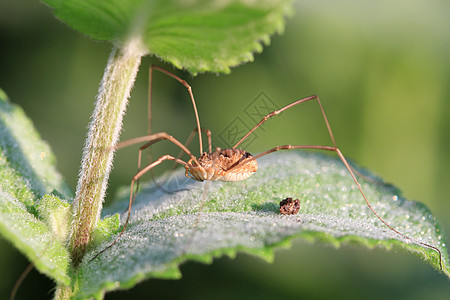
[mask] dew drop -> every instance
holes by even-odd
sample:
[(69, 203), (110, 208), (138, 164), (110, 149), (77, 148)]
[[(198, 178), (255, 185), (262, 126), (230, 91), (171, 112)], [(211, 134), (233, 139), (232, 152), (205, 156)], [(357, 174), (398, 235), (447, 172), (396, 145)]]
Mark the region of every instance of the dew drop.
[(398, 196), (396, 195), (393, 196), (393, 201), (397, 201), (398, 200)]

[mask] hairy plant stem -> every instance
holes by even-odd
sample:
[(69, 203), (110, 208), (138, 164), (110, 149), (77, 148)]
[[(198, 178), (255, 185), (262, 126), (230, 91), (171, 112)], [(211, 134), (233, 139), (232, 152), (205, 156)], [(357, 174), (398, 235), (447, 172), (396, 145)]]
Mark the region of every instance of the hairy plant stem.
[(73, 265), (77, 266), (84, 255), (100, 216), (103, 201), (112, 164), (114, 151), (113, 147), (118, 141), (119, 134), (121, 130), (123, 116), (142, 56), (146, 54), (139, 39), (131, 39), (120, 47), (115, 47), (111, 54), (102, 80), (91, 120), (83, 153), (82, 162), (73, 207), (73, 218), (71, 230), (70, 243)]
[(69, 286), (58, 286), (55, 292), (54, 296), (54, 300), (59, 300), (70, 299), (70, 298), (72, 294), (72, 288)]

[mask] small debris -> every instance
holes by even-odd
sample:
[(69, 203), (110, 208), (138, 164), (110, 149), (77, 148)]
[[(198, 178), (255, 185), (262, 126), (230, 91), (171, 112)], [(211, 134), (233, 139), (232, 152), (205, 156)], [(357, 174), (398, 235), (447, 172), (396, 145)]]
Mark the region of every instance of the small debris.
[(298, 199), (293, 200), (293, 198), (286, 198), (280, 202), (280, 213), (284, 215), (290, 215), (297, 214), (299, 211), (300, 207), (300, 203)]

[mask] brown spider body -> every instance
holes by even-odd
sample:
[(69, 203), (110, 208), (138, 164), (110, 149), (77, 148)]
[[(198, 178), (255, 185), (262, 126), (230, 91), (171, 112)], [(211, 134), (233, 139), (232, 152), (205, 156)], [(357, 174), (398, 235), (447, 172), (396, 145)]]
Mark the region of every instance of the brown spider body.
[(240, 149), (222, 149), (218, 148), (212, 153), (205, 152), (197, 159), (198, 165), (195, 164), (191, 158), (185, 166), (186, 172), (185, 171), (186, 176), (198, 181), (202, 181), (206, 180), (213, 181), (239, 181), (247, 178), (257, 171), (258, 167), (256, 160), (252, 159), (253, 156), (248, 152)]

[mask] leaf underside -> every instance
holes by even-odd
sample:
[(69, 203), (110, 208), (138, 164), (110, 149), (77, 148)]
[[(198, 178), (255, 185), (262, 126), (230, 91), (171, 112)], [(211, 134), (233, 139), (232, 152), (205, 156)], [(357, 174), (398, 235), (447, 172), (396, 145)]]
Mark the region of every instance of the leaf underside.
[(70, 279), (67, 273), (69, 265), (69, 255), (67, 249), (56, 237), (47, 224), (40, 219), (36, 204), (41, 197), (55, 190), (60, 194), (70, 195), (71, 191), (55, 168), (55, 160), (49, 146), (42, 141), (29, 120), (18, 106), (10, 104), (4, 92), (0, 89), (0, 234), (9, 241), (32, 261), (37, 269), (52, 278), (59, 283), (70, 284)]
[[(177, 278), (181, 276), (177, 266), (185, 260), (196, 260), (210, 263), (213, 258), (224, 254), (234, 257), (237, 251), (258, 255), (270, 261), (275, 247), (289, 245), (293, 238), (300, 237), (310, 240), (320, 240), (338, 246), (344, 242), (356, 243), (369, 247), (395, 248), (414, 253), (426, 260), (434, 267), (440, 269), (437, 251), (407, 241), (381, 223), (368, 208), (344, 166), (338, 159), (302, 151), (292, 151), (269, 155), (260, 159), (258, 172), (248, 179), (240, 182), (196, 182), (185, 177), (182, 171), (167, 174), (158, 180), (166, 189), (177, 192), (168, 194), (154, 188), (152, 183), (144, 184), (133, 207), (130, 222), (124, 234), (116, 244), (91, 262), (88, 261), (113, 240), (115, 235), (94, 248), (86, 255), (77, 275), (77, 298), (94, 297), (101, 298), (106, 291), (130, 288), (146, 278)], [(449, 275), (447, 250), (438, 224), (427, 208), (421, 204), (404, 199), (396, 188), (385, 184), (363, 169), (359, 171), (368, 177), (359, 179), (373, 207), (385, 220), (399, 231), (416, 240), (438, 247), (443, 254), (444, 274)], [(300, 212), (296, 215), (285, 216), (279, 213), (279, 202), (286, 197), (300, 198)], [(108, 213), (121, 212), (121, 221), (126, 218), (125, 212), (130, 191), (123, 190), (118, 197), (122, 199)]]
[(285, 22), (284, 18), (292, 13), (291, 0), (247, 1), (173, 1), (136, 0), (132, 1), (114, 0), (110, 1), (88, 0), (43, 0), (54, 9), (54, 14), (71, 27), (95, 39), (123, 43), (132, 36), (136, 36), (143, 42), (149, 53), (173, 64), (178, 68), (184, 68), (194, 74), (207, 71), (226, 73), (230, 73), (230, 67), (253, 60), (253, 53), (262, 51), (262, 43), (266, 44), (270, 43), (270, 35), (283, 31)]

